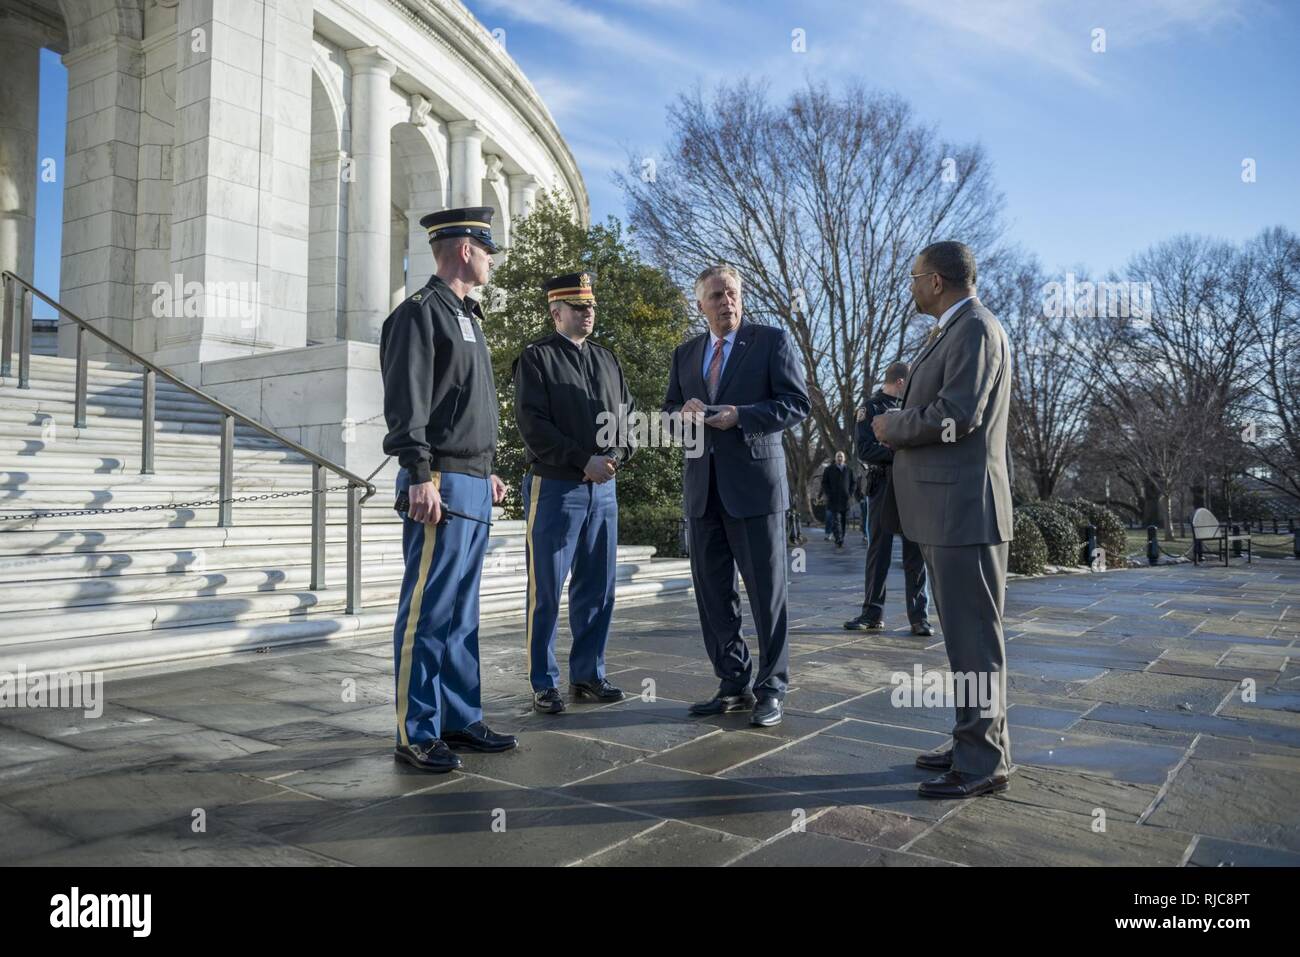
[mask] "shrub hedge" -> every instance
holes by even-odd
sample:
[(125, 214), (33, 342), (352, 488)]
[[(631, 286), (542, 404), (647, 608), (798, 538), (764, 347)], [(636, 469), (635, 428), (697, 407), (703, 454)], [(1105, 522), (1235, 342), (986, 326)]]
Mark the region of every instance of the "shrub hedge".
[(1071, 517), (1062, 510), (1044, 502), (1035, 502), (1022, 507), (1020, 511), (1029, 517), (1037, 527), (1045, 543), (1048, 563), (1061, 566), (1073, 566), (1081, 564), (1081, 537)]
[(1022, 509), (1014, 510), (1013, 539), (1010, 544), (1008, 564), (1010, 572), (1029, 575), (1040, 574), (1047, 560), (1047, 549), (1043, 536), (1033, 518)]

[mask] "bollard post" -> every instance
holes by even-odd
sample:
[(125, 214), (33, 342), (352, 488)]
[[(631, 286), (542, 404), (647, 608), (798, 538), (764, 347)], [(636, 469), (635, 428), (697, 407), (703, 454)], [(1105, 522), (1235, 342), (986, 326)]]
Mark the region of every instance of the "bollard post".
[(1157, 528), (1154, 524), (1147, 527), (1147, 555), (1149, 564), (1153, 566), (1158, 564), (1159, 556), (1159, 546), (1157, 538)]
[[(1232, 555), (1235, 557), (1240, 557), (1242, 553), (1240, 540), (1237, 539), (1232, 542)], [(1231, 526), (1231, 534), (1234, 536), (1238, 536), (1241, 534), (1240, 529), (1240, 525), (1235, 524)]]
[(1097, 554), (1097, 530), (1095, 525), (1090, 524), (1086, 526), (1085, 561), (1086, 565), (1093, 566), (1096, 560)]
[(680, 524), (679, 531), (680, 546), (683, 557), (689, 557), (689, 548), (688, 519), (684, 517), (679, 520)]

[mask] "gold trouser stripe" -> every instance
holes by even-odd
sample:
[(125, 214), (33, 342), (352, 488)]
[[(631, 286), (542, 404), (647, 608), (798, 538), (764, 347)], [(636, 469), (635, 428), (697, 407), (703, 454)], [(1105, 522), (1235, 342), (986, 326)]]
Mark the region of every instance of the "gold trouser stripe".
[[(401, 649), (398, 672), (397, 715), (399, 738), (402, 745), (409, 746), (406, 726), (409, 701), (409, 687), (415, 634), (421, 610), (423, 596), (436, 544), (438, 525), (425, 522), (423, 544), (417, 577), (412, 591)], [(430, 473), (435, 489), (440, 489), (441, 472), (437, 471)]]
[(536, 574), (535, 570), (536, 552), (533, 541), (533, 532), (541, 489), (541, 476), (533, 474), (530, 490), (530, 498), (526, 529), (526, 539), (528, 551), (528, 585), (526, 619), (526, 661), (530, 673), (533, 623), (536, 604)]

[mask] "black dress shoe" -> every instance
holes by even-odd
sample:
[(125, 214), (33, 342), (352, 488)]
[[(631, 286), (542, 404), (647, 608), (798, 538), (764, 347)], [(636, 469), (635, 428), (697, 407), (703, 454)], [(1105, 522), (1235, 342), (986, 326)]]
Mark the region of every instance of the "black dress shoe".
[(926, 637), (930, 637), (934, 635), (934, 630), (928, 620), (924, 620), (912, 624), (911, 629), (913, 635)]
[(919, 785), (918, 790), (919, 796), (927, 798), (947, 798), (954, 799), (967, 798), (1008, 790), (1008, 779), (1006, 775), (997, 775), (981, 777), (968, 776), (949, 769), (945, 774)]
[(918, 755), (915, 761), (916, 766), (923, 769), (945, 771), (950, 770), (952, 765), (952, 748), (938, 753), (931, 752)]
[(557, 714), (565, 711), (565, 704), (558, 690), (554, 688), (549, 688), (534, 694), (534, 709), (539, 712), (553, 714)]
[(872, 618), (866, 615), (860, 615), (845, 622), (843, 626), (845, 630), (870, 631), (884, 631), (883, 621), (878, 618)]
[(443, 739), (450, 747), (460, 748), (487, 753), (503, 752), (517, 747), (517, 738), (512, 735), (496, 733), (490, 730), (482, 721), (477, 721), (461, 730), (443, 733)]
[(462, 766), (461, 758), (452, 753), (444, 741), (435, 739), (427, 742), (419, 742), (408, 745), (399, 745), (395, 748), (394, 755), (395, 760), (400, 760), (420, 770), (432, 773), (445, 773), (458, 769)]
[(782, 700), (771, 695), (760, 698), (754, 706), (750, 721), (751, 725), (761, 727), (771, 727), (779, 724), (782, 719)]
[(577, 700), (590, 697), (603, 702), (619, 701), (625, 698), (624, 692), (603, 677), (594, 681), (584, 682), (571, 682), (570, 691)]
[(747, 691), (736, 695), (725, 695), (719, 694), (708, 700), (692, 704), (689, 710), (689, 714), (698, 716), (707, 715), (713, 715), (752, 710), (756, 700), (753, 694)]

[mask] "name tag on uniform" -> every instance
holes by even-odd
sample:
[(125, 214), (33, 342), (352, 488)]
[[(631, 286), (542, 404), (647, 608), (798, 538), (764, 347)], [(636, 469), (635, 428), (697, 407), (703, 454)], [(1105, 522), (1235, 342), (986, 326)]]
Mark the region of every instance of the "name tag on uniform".
[(463, 340), (469, 342), (476, 342), (476, 337), (474, 331), (474, 325), (472, 319), (468, 316), (462, 313), (457, 316)]

